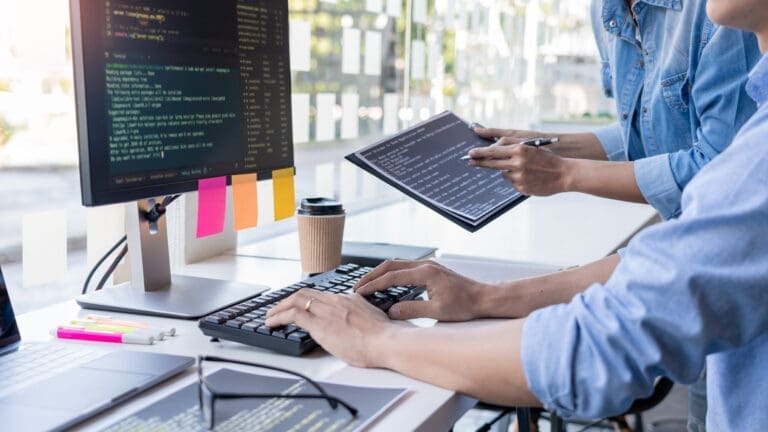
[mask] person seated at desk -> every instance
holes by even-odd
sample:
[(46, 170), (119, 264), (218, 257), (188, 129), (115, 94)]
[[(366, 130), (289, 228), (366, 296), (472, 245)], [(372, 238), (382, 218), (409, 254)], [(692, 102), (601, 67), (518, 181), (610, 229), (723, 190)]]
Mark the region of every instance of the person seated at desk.
[[(591, 6), (593, 30), (602, 62), (602, 86), (606, 96), (615, 97), (618, 122), (590, 133), (552, 134), (531, 131), (480, 129), (475, 132), (484, 137), (502, 137), (494, 146), (470, 151), (472, 166), (503, 170), (503, 176), (524, 194), (545, 196), (567, 191), (582, 192), (608, 198), (652, 204), (664, 220), (679, 216), (683, 189), (699, 170), (724, 150), (755, 109), (754, 103), (744, 92), (745, 77), (761, 56), (753, 34), (715, 25), (706, 16), (706, 0), (663, 1), (633, 0), (593, 0)], [(706, 406), (704, 379), (690, 387), (689, 420), (692, 430), (702, 430)], [(517, 144), (522, 140), (540, 136), (557, 136), (560, 142), (541, 149)]]
[[(697, 174), (683, 193), (681, 217), (641, 232), (630, 242), (614, 271), (609, 258), (584, 267), (539, 278), (499, 284), (484, 284), (469, 280), (434, 263), (397, 261), (385, 263), (362, 280), (353, 295), (331, 295), (309, 290), (300, 291), (271, 310), (266, 324), (273, 327), (293, 323), (309, 330), (315, 340), (328, 351), (355, 366), (386, 368), (490, 402), (514, 406), (542, 406), (564, 417), (599, 418), (623, 413), (635, 399), (650, 395), (656, 378), (663, 375), (677, 382), (694, 383), (706, 363), (708, 386), (707, 428), (716, 431), (768, 431), (768, 283), (768, 123), (768, 54), (751, 72), (747, 88), (759, 108), (726, 151)], [(393, 318), (424, 316), (452, 322), (485, 317), (525, 318), (465, 327), (418, 328), (402, 321), (392, 321), (361, 296), (396, 284), (425, 285), (431, 300), (392, 307)], [(768, 0), (709, 0), (708, 11), (715, 22), (756, 32), (763, 52), (768, 49)], [(598, 278), (602, 283), (587, 285)]]
[[(494, 146), (470, 151), (471, 165), (504, 170), (504, 175), (521, 193), (542, 196), (571, 191), (627, 201), (650, 203), (665, 220), (679, 215), (682, 190), (702, 167), (724, 150), (744, 123), (755, 111), (755, 104), (744, 92), (745, 77), (761, 56), (753, 34), (715, 25), (706, 17), (706, 0), (651, 1), (647, 0), (593, 0), (591, 7), (592, 26), (602, 62), (602, 87), (606, 96), (615, 98), (618, 122), (590, 133), (551, 134), (533, 131), (501, 129), (476, 129), (480, 136), (501, 138)], [(539, 149), (517, 144), (536, 137), (559, 137), (559, 142)]]

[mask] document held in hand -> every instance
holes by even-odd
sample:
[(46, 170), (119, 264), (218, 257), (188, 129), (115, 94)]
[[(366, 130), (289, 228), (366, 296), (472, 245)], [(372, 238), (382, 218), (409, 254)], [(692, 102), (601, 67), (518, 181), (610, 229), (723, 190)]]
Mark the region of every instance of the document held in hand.
[(446, 111), (414, 126), (346, 156), (348, 160), (469, 231), (475, 232), (526, 198), (513, 187), (498, 171), (470, 166), (469, 162), (459, 159), (473, 148), (487, 146), (493, 143), (476, 135), (466, 122), (451, 112)]

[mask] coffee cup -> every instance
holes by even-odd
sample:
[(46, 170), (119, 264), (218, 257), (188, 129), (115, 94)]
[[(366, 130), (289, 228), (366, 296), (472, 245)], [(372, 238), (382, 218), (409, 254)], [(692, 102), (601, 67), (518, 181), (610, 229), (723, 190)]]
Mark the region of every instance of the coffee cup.
[(299, 237), (302, 272), (306, 274), (321, 273), (333, 269), (341, 264), (341, 255), (345, 218), (345, 212), (341, 203), (333, 199), (319, 197), (302, 199), (301, 204), (297, 211), (297, 220)]

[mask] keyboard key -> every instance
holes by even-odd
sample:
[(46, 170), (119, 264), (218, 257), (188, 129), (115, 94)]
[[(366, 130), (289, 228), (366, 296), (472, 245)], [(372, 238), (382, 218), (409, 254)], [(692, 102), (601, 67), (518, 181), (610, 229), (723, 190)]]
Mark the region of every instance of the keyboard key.
[(256, 331), (259, 333), (267, 335), (270, 335), (271, 333), (271, 328), (268, 327), (264, 325), (262, 325), (258, 327)]
[(225, 318), (221, 316), (211, 315), (212, 316), (207, 316), (205, 319), (206, 322), (208, 322), (216, 324), (220, 324), (226, 321), (226, 318)]
[(227, 321), (225, 325), (228, 327), (236, 328), (239, 329), (242, 325), (243, 324), (241, 321), (233, 320), (229, 320), (231, 321)]
[(290, 340), (302, 343), (308, 342), (311, 338), (310, 338), (309, 334), (303, 331), (296, 331), (291, 333), (287, 335), (287, 340)]
[(272, 329), (272, 336), (283, 338), (286, 338), (287, 334), (285, 330), (285, 327), (280, 327)]
[(241, 328), (242, 330), (254, 332), (257, 328), (263, 324), (264, 323), (254, 322), (244, 324)]

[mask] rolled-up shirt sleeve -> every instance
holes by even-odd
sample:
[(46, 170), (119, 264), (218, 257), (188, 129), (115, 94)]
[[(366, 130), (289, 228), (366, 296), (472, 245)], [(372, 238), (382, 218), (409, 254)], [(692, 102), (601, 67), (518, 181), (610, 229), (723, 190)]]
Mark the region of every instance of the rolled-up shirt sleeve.
[[(684, 211), (680, 218), (647, 229), (631, 241), (613, 275), (604, 285), (596, 284), (577, 296), (568, 304), (549, 307), (531, 314), (525, 322), (522, 339), (523, 365), (530, 389), (548, 409), (566, 417), (600, 417), (621, 414), (635, 399), (650, 396), (656, 377), (665, 376), (679, 383), (694, 383), (703, 368), (707, 355), (746, 345), (768, 331), (768, 244), (765, 240), (768, 228), (768, 150), (756, 151), (746, 144), (737, 149), (733, 148), (711, 163), (706, 172), (694, 180), (683, 195)], [(752, 136), (751, 144), (764, 141), (766, 129)]]
[(680, 211), (680, 203), (682, 195), (682, 190), (678, 185), (676, 181), (670, 164), (669, 155), (664, 154), (640, 159), (634, 162), (634, 166), (635, 178), (639, 189), (648, 203), (654, 207), (665, 220), (679, 215)]
[(627, 159), (626, 147), (624, 142), (622, 129), (620, 124), (618, 122), (598, 129), (594, 131), (609, 161), (626, 161)]

